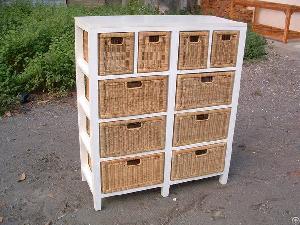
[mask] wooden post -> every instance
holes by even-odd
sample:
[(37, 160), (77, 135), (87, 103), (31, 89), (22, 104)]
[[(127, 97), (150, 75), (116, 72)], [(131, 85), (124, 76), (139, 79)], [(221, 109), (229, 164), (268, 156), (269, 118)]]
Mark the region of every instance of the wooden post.
[(290, 8), (286, 10), (285, 13), (286, 14), (285, 25), (283, 37), (283, 42), (286, 43), (287, 43), (289, 30), (291, 17), (292, 13), (291, 9)]
[(260, 8), (256, 7), (255, 6), (254, 11), (253, 21), (252, 25), (257, 25), (258, 23), (258, 15), (259, 9)]

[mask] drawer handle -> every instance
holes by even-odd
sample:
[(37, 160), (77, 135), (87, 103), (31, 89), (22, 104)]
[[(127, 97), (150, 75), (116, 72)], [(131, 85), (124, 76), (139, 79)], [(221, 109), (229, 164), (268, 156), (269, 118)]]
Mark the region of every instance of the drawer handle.
[(231, 35), (229, 34), (223, 34), (222, 36), (222, 40), (225, 41), (231, 40)]
[(111, 44), (116, 45), (121, 45), (123, 42), (123, 38), (121, 37), (111, 37)]
[(201, 149), (203, 150), (199, 150), (195, 151), (195, 155), (198, 156), (207, 154), (208, 150), (206, 149)]
[(149, 36), (149, 42), (154, 43), (160, 42), (159, 41), (159, 35), (151, 35), (153, 36)]
[(135, 159), (131, 160), (128, 160), (127, 163), (128, 166), (135, 166), (140, 165), (141, 162), (140, 159)]
[(190, 42), (199, 42), (199, 36), (198, 35), (196, 36), (190, 36), (189, 39)]
[(213, 76), (207, 76), (205, 77), (201, 77), (201, 82), (206, 83), (212, 83), (213, 81)]
[(136, 123), (131, 123), (127, 124), (127, 129), (134, 129), (141, 128), (141, 122), (134, 122)]
[(127, 88), (138, 88), (142, 86), (142, 82), (140, 81), (130, 81), (132, 82), (127, 82)]
[(204, 121), (209, 119), (209, 114), (199, 114), (201, 115), (196, 115), (196, 120), (199, 121)]

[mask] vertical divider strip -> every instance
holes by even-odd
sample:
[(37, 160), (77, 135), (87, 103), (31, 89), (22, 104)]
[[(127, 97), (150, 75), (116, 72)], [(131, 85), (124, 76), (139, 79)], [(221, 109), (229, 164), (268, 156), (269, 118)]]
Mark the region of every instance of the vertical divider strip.
[(207, 68), (210, 68), (211, 66), (211, 56), (213, 37), (213, 29), (210, 29), (209, 32), (209, 36), (208, 47), (208, 51), (207, 64)]
[(94, 206), (95, 210), (101, 210), (101, 172), (100, 160), (99, 129), (99, 118), (98, 95), (98, 62), (99, 64), (98, 55), (98, 32), (95, 30), (90, 30), (88, 37), (88, 56), (89, 60), (88, 65), (90, 74), (89, 75), (90, 83), (89, 87), (90, 99), (90, 110), (91, 114), (90, 123), (91, 150), (92, 170), (92, 178), (93, 194)]
[(170, 181), (171, 168), (172, 150), (173, 132), (173, 128), (175, 108), (176, 87), (177, 69), (178, 56), (179, 38), (179, 31), (175, 30), (171, 30), (170, 57), (169, 65), (168, 96), (168, 102), (167, 115), (166, 132), (165, 153), (164, 176), (164, 180), (163, 187), (161, 193), (162, 197), (166, 197), (169, 195)]

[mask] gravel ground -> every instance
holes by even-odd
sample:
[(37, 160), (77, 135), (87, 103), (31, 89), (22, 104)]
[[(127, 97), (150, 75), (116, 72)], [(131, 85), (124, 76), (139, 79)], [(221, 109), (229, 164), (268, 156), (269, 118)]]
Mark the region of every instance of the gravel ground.
[(64, 102), (53, 102), (45, 104), (36, 104), (32, 107), (24, 106), (22, 114), (0, 120), (0, 225), (22, 224), (43, 225), (58, 224), (103, 225), (118, 224), (155, 225), (180, 224), (184, 225), (205, 224), (287, 225), (292, 224), (292, 217), (300, 216), (300, 153), (300, 52), (286, 45), (275, 43), (270, 46), (268, 60), (254, 63), (246, 63), (243, 70), (240, 103), (238, 114), (230, 175), (228, 184), (223, 186), (214, 178), (172, 186), (169, 198), (161, 198), (159, 189), (104, 199), (104, 211), (97, 212), (93, 210), (92, 196), (86, 183), (81, 181), (80, 171), (77, 124), (77, 115), (74, 97), (65, 99)]

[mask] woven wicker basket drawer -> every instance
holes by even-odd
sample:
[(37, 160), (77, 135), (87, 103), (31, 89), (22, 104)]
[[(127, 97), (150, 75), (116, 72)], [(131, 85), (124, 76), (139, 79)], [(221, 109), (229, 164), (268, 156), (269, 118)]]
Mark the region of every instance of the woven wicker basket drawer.
[(103, 34), (98, 34), (99, 44), (99, 75), (124, 74), (133, 73), (134, 62), (134, 33), (107, 33)]
[(225, 155), (226, 149), (226, 144), (218, 144), (216, 145), (211, 145), (202, 147), (198, 147), (190, 149), (185, 150), (173, 151), (172, 162), (171, 180), (176, 180), (207, 175), (210, 174), (221, 172), (224, 170)]
[(207, 68), (208, 46), (209, 32), (207, 31), (202, 31), (200, 32), (180, 32), (180, 39), (179, 54), (178, 69), (182, 70), (195, 69)]
[(152, 72), (165, 71), (169, 70), (169, 62), (170, 40), (170, 32), (139, 32), (139, 39), (138, 68), (138, 72)]
[(100, 96), (99, 97), (100, 101), (99, 108), (101, 118), (108, 118), (124, 116), (162, 112), (166, 111), (167, 105), (167, 94), (168, 78), (165, 76), (153, 76), (149, 77), (131, 78), (99, 81)]
[(120, 156), (132, 154), (154, 150), (160, 150), (164, 148), (165, 144), (165, 116), (160, 117), (156, 117), (141, 119), (103, 123), (100, 124), (100, 135), (101, 153), (101, 157), (107, 157)]
[(238, 52), (239, 36), (239, 31), (214, 31), (213, 36), (213, 40), (211, 58), (211, 67), (234, 67), (236, 64), (237, 56)]
[(83, 32), (83, 57), (86, 62), (88, 62), (88, 32), (84, 31)]
[(102, 192), (107, 193), (119, 191), (152, 185), (159, 184), (163, 182), (164, 165), (164, 153), (158, 153), (160, 154), (155, 154), (138, 157), (126, 158), (117, 160), (105, 161), (101, 163), (102, 185)]
[(89, 82), (89, 78), (85, 75), (84, 76), (84, 86), (85, 96), (87, 99), (88, 101), (89, 99), (89, 95), (90, 97), (89, 90), (89, 84), (90, 86)]
[(219, 140), (220, 139), (225, 139), (227, 135), (228, 130), (228, 126), (230, 115), (230, 109), (223, 109), (219, 110), (215, 110), (200, 112), (187, 113), (177, 114), (175, 117), (174, 131), (173, 146), (180, 146), (207, 141)]
[(179, 110), (197, 108), (208, 106), (219, 105), (226, 105), (231, 103), (234, 78), (234, 72), (217, 72), (215, 73), (192, 74), (182, 75), (178, 75), (177, 82), (176, 105), (176, 109)]

